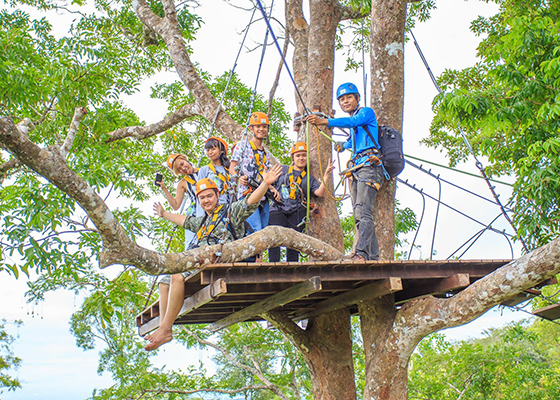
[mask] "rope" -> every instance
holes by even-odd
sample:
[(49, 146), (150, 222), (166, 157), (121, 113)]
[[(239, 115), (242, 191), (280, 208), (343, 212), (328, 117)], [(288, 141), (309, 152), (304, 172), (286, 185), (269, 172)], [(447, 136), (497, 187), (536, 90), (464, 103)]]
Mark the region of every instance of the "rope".
[(263, 6), (260, 0), (255, 0), (260, 10), (264, 20), (267, 25), (269, 31), (274, 40), (274, 42), (282, 60), (292, 82), (295, 89), (297, 95), (302, 105), (305, 113), (309, 111), (298, 88), (292, 73), (283, 54), (282, 50), (279, 45), (278, 40), (274, 32), (270, 23), (270, 17), (267, 17)]
[[(529, 251), (525, 241), (516, 228), (499, 199), (499, 197), (495, 191), (495, 187), (491, 185), (490, 181), (485, 172), (483, 164), (479, 161), (470, 144), (465, 134), (459, 125), (457, 125), (457, 129), (461, 135), (463, 141), (475, 160), (475, 164), (487, 184), (501, 211), (505, 218), (511, 226), (522, 244), (525, 252)], [(436, 79), (426, 60), (420, 47), (411, 29), (410, 30), (415, 46), (427, 70), (434, 85), (440, 94), (445, 94), (445, 93), (438, 84)]]
[(438, 175), (437, 180), (439, 189), (438, 192), (438, 198), (437, 202), (436, 213), (434, 223), (434, 227), (433, 231), (431, 248), (430, 255), (430, 260), (432, 260), (433, 255), (434, 251), (435, 237), (436, 233), (437, 223), (439, 215), (439, 211), (441, 203), (441, 187), (442, 189), (441, 181)]
[(423, 203), (421, 216), (412, 242), (411, 245), (407, 259), (410, 260), (411, 254), (415, 244), (420, 228), (422, 224), (425, 212), (425, 207), (426, 203), (425, 198), (423, 191), (420, 191)]
[[(346, 180), (343, 178), (341, 178), (340, 182), (332, 193), (332, 195), (328, 188), (326, 182), (324, 182), (325, 186), (325, 191), (330, 198), (336, 202), (339, 202), (343, 200), (346, 194)], [(342, 196), (338, 198), (335, 195), (336, 189), (340, 184), (340, 183), (344, 183), (344, 192)], [(318, 160), (320, 173), (322, 178), (324, 177), (321, 159), (321, 153), (322, 152), (318, 151)], [(323, 132), (316, 126), (315, 127), (316, 139), (319, 147), (319, 132), (323, 133), (323, 134), (334, 142), (334, 141)], [(339, 169), (340, 171), (340, 159), (337, 151)]]
[[(306, 225), (305, 230), (307, 231), (308, 225), (309, 227), (310, 217), (310, 173), (307, 173), (307, 185), (306, 190), (307, 192), (306, 197), (307, 195), (306, 208)], [(307, 163), (310, 160), (309, 155), (310, 144), (309, 135), (309, 124), (307, 121), (306, 126), (306, 147), (307, 147), (306, 151)], [(320, 154), (320, 150), (318, 147), (318, 154)], [(319, 143), (316, 144), (319, 146)]]

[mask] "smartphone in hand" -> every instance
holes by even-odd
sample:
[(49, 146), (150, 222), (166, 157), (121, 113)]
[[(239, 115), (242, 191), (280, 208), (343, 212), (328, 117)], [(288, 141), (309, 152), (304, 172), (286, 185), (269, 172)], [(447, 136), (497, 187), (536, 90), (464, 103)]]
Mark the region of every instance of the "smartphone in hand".
[(161, 183), (163, 178), (162, 174), (158, 173), (156, 173), (155, 180), (154, 184), (157, 186), (161, 186), (159, 184)]

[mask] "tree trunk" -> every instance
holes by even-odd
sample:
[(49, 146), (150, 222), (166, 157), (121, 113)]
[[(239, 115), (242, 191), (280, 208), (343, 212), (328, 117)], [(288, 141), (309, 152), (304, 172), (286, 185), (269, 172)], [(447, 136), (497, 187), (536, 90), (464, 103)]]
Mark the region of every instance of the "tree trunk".
[[(379, 125), (389, 125), (402, 132), (403, 118), (404, 72), (404, 33), (407, 5), (406, 0), (389, 1), (385, 0), (373, 0), (372, 5), (370, 46), (371, 50), (371, 105), (376, 113)], [(374, 218), (376, 222), (376, 232), (379, 240), (381, 260), (391, 260), (394, 256), (394, 214), (395, 178), (384, 184), (377, 197), (377, 206), (374, 211)]]
[(309, 321), (307, 329), (303, 330), (288, 318), (281, 311), (272, 311), (262, 315), (292, 341), (301, 352), (308, 367), (313, 386), (314, 400), (351, 400), (356, 399), (356, 391), (353, 365), (350, 317), (348, 310), (343, 309), (322, 315)]
[(408, 366), (408, 356), (403, 357), (403, 353), (399, 346), (394, 334), (394, 323), (396, 315), (396, 311), (393, 294), (380, 298), (360, 303), (359, 308), (361, 326), (365, 355), (365, 378), (364, 399), (393, 400), (403, 400), (407, 398)]
[[(402, 132), (404, 84), (404, 33), (407, 5), (405, 0), (388, 1), (384, 0), (373, 0), (372, 5), (370, 46), (371, 50), (371, 105), (376, 113), (379, 125), (390, 125)], [(405, 400), (408, 394), (408, 364), (410, 353), (400, 348), (399, 335), (395, 334), (394, 322), (397, 315), (393, 295), (360, 303), (359, 308), (365, 355), (365, 380), (364, 399), (391, 400)], [(378, 194), (374, 211), (374, 219), (376, 223), (376, 232), (379, 240), (381, 261), (394, 259), (394, 241), (395, 237), (394, 216), (395, 178), (384, 183)]]

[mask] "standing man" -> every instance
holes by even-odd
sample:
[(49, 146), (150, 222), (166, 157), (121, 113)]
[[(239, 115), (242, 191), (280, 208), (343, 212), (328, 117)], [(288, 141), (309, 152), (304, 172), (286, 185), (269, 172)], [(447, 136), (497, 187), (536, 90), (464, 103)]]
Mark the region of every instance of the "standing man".
[[(203, 178), (196, 183), (196, 196), (206, 215), (200, 217), (179, 215), (167, 212), (160, 203), (154, 203), (154, 210), (155, 214), (180, 226), (196, 233), (196, 243), (195, 247), (218, 244), (222, 240), (227, 243), (242, 237), (245, 233), (244, 222), (257, 208), (261, 198), (276, 179), (280, 176), (282, 169), (280, 165), (276, 165), (270, 170), (264, 169), (262, 183), (247, 197), (231, 204), (231, 208), (228, 216), (224, 205), (219, 205), (219, 192), (216, 183), (208, 178)], [(172, 326), (180, 311), (184, 300), (184, 275), (175, 273), (171, 278), (170, 286), (160, 285), (160, 325), (157, 330), (145, 337), (150, 343), (145, 346), (145, 350), (151, 351), (172, 340)]]
[[(252, 136), (249, 140), (244, 139), (237, 143), (232, 153), (230, 168), (230, 177), (239, 177), (238, 186), (238, 197), (239, 199), (247, 196), (254, 191), (257, 186), (262, 182), (264, 168), (270, 168), (270, 160), (272, 156), (268, 150), (264, 148), (263, 144), (269, 133), (269, 120), (266, 114), (261, 112), (255, 112), (250, 116), (249, 126)], [(247, 220), (255, 232), (267, 226), (269, 221), (269, 203), (268, 199), (262, 199), (259, 208)], [(276, 199), (280, 198), (278, 192), (272, 186), (270, 189)]]
[(358, 232), (358, 240), (355, 247), (355, 252), (350, 256), (353, 261), (379, 260), (379, 247), (373, 219), (373, 208), (378, 191), (384, 179), (383, 168), (378, 157), (378, 126), (374, 111), (368, 107), (359, 108), (360, 93), (353, 83), (343, 83), (337, 90), (337, 98), (341, 109), (350, 116), (330, 119), (322, 118), (315, 114), (308, 115), (305, 121), (320, 126), (347, 128), (352, 128), (351, 134), (346, 142), (337, 143), (336, 148), (338, 152), (348, 149), (353, 153), (349, 165), (352, 169), (351, 192), (355, 224)]

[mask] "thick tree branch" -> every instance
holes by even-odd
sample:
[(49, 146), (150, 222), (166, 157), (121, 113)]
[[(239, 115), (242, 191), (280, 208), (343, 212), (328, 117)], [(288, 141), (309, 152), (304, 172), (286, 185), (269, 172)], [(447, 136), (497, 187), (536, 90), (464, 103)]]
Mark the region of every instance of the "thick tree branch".
[(132, 265), (150, 274), (175, 273), (192, 269), (216, 260), (216, 254), (221, 252), (221, 261), (226, 262), (238, 261), (259, 253), (271, 247), (284, 245), (323, 260), (340, 259), (343, 254), (329, 245), (319, 240), (297, 232), (291, 229), (278, 227), (268, 227), (261, 231), (240, 240), (222, 245), (207, 246), (181, 253), (162, 254), (143, 248), (132, 242), (103, 200), (85, 181), (69, 168), (57, 147), (42, 149), (30, 141), (26, 135), (19, 131), (10, 118), (0, 118), (0, 143), (23, 163), (44, 177), (80, 204), (97, 228), (102, 238), (104, 246), (99, 258), (100, 266), (104, 267), (115, 264)]
[(296, 346), (304, 353), (309, 349), (312, 344), (308, 338), (308, 334), (282, 312), (277, 310), (272, 310), (261, 315), (261, 316), (271, 323), (276, 328), (281, 332)]
[[(169, 53), (179, 77), (194, 97), (201, 115), (211, 122), (213, 120), (215, 111), (218, 109), (218, 104), (206, 85), (197, 72), (190, 58), (178, 23), (176, 18), (175, 9), (172, 1), (168, 0), (164, 5), (166, 13), (166, 18), (162, 19), (153, 13), (147, 4), (145, 0), (138, 0), (135, 4), (135, 10), (138, 16), (143, 23), (162, 37), (169, 51)], [(243, 128), (232, 119), (227, 113), (222, 110), (219, 114), (215, 124), (215, 128), (232, 141), (239, 140), (243, 134)]]
[(111, 142), (130, 137), (140, 140), (154, 136), (163, 132), (178, 124), (188, 118), (196, 116), (201, 114), (201, 110), (194, 102), (183, 106), (173, 113), (169, 114), (162, 120), (156, 123), (146, 126), (134, 126), (122, 128), (107, 134), (111, 137), (105, 142)]
[(320, 260), (332, 260), (341, 259), (343, 254), (331, 246), (317, 239), (287, 228), (276, 226), (269, 226), (242, 239), (222, 245), (205, 246), (180, 253), (159, 253), (142, 248), (134, 244), (121, 247), (113, 247), (102, 252), (100, 256), (100, 264), (102, 268), (115, 264), (121, 264), (132, 265), (149, 274), (172, 274), (198, 268), (203, 265), (216, 262), (218, 258), (216, 254), (222, 254), (219, 258), (220, 262), (232, 262), (239, 261), (260, 253), (271, 247), (286, 246), (294, 249)]
[(73, 143), (81, 122), (81, 121), (86, 114), (88, 110), (84, 107), (75, 107), (74, 114), (65, 139), (64, 143), (61, 145), (60, 150), (62, 157), (66, 157)]
[(396, 346), (401, 350), (402, 357), (409, 357), (417, 343), (425, 336), (440, 329), (462, 325), (471, 321), (483, 314), (491, 308), (523, 290), (533, 287), (560, 272), (560, 237), (553, 241), (500, 268), (492, 273), (477, 281), (458, 294), (448, 299), (442, 299), (429, 296), (412, 301), (406, 304), (399, 310), (395, 323)]
[(0, 179), (3, 179), (4, 176), (7, 175), (8, 171), (18, 168), (21, 165), (17, 159), (17, 158), (13, 157), (8, 161), (4, 163), (0, 164)]

